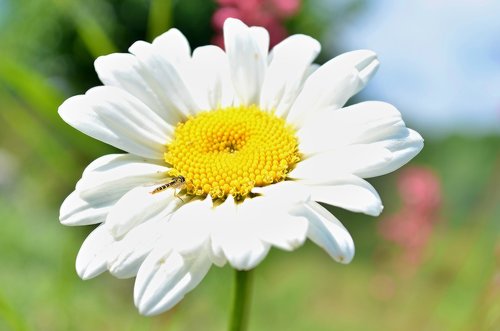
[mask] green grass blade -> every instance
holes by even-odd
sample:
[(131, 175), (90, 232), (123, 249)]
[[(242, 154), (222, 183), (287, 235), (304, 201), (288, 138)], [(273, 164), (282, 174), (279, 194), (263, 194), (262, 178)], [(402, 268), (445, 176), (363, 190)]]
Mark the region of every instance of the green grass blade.
[(77, 157), (73, 151), (66, 146), (55, 136), (50, 132), (33, 117), (29, 114), (27, 110), (15, 102), (12, 97), (4, 93), (0, 93), (3, 107), (0, 113), (1, 122), (8, 126), (17, 136), (21, 140), (23, 145), (32, 150), (33, 156), (41, 165), (45, 165), (47, 170), (53, 173), (58, 182), (68, 184), (74, 182), (74, 176), (73, 171), (78, 170), (82, 167), (77, 161)]
[(151, 0), (148, 24), (148, 36), (149, 40), (153, 40), (157, 36), (169, 29), (172, 25), (172, 0)]
[[(40, 121), (51, 131), (56, 132), (59, 137), (61, 142), (63, 142), (73, 149), (78, 151), (83, 155), (89, 157), (93, 157), (97, 154), (102, 154), (109, 151), (104, 145), (98, 144), (88, 144), (93, 140), (79, 133), (64, 122), (58, 115), (57, 110), (64, 100), (64, 96), (43, 77), (42, 75), (18, 62), (6, 55), (0, 53), (0, 84), (3, 83), (17, 96), (26, 102), (36, 113), (40, 117)], [(8, 109), (2, 109), (1, 112), (8, 111)]]
[(73, 21), (79, 36), (91, 55), (95, 58), (102, 55), (117, 52), (118, 49), (95, 17), (88, 5), (83, 2), (68, 0), (52, 0), (52, 2), (60, 11), (68, 16)]

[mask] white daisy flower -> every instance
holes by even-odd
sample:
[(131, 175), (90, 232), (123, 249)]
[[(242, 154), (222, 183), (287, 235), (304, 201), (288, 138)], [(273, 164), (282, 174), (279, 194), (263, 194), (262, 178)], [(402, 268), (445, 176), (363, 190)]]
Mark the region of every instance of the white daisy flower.
[(75, 189), (61, 205), (60, 222), (66, 225), (101, 224), (85, 240), (76, 259), (76, 268), (80, 278), (89, 279), (107, 270), (118, 278), (135, 277), (134, 301), (141, 314), (157, 314), (171, 308), (200, 282), (213, 264), (222, 266), (228, 263), (235, 269), (248, 270), (260, 263), (272, 246), (293, 251), (308, 238), (321, 247), (336, 261), (349, 264), (355, 254), (353, 240), (341, 223), (318, 202), (374, 216), (381, 214), (383, 206), (375, 189), (364, 179), (392, 172), (413, 158), (423, 147), (423, 139), (418, 133), (406, 127), (398, 110), (388, 103), (371, 101), (343, 107), (347, 100), (362, 89), (378, 68), (379, 63), (373, 51), (362, 50), (345, 53), (320, 66), (312, 64), (321, 49), (317, 40), (305, 35), (292, 35), (268, 52), (269, 34), (264, 28), (247, 26), (239, 20), (229, 18), (224, 25), (225, 51), (215, 46), (199, 47), (192, 52), (186, 39), (177, 29), (171, 29), (150, 43), (139, 41), (133, 44), (127, 54), (111, 54), (95, 60), (95, 68), (104, 85), (90, 89), (86, 94), (69, 98), (59, 107), (59, 114), (67, 123), (86, 134), (126, 152), (100, 157), (86, 168)]

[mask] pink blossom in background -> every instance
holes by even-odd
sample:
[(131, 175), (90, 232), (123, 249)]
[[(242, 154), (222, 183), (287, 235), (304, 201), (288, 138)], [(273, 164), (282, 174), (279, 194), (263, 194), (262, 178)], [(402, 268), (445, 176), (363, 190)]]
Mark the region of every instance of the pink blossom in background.
[(401, 199), (402, 205), (401, 209), (396, 213), (382, 220), (379, 224), (379, 232), (383, 238), (396, 244), (403, 249), (403, 260), (416, 265), (421, 261), (422, 255), (432, 233), (434, 227), (438, 219), (438, 215), (441, 205), (441, 185), (438, 177), (433, 171), (424, 167), (410, 167), (402, 171), (398, 179), (398, 188)]
[(223, 23), (227, 18), (231, 17), (240, 19), (248, 25), (253, 26), (261, 26), (267, 29), (270, 35), (270, 45), (271, 47), (278, 43), (282, 40), (287, 37), (288, 33), (283, 25), (284, 20), (296, 14), (300, 7), (300, 0), (216, 0), (220, 7), (215, 12), (212, 18), (212, 23), (217, 34), (213, 37), (213, 43), (221, 47), (224, 47), (222, 32)]
[(413, 209), (419, 214), (432, 213), (436, 212), (441, 202), (441, 192), (439, 179), (437, 177), (431, 170), (423, 167), (412, 167), (404, 170), (399, 177), (398, 182), (398, 187), (404, 208)]

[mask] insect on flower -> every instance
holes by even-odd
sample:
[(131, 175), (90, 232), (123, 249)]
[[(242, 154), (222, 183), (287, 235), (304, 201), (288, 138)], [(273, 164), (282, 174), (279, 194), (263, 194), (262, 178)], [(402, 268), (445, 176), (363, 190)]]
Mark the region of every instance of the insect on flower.
[(151, 194), (155, 194), (163, 191), (169, 188), (173, 188), (174, 190), (174, 196), (177, 197), (182, 200), (177, 194), (177, 189), (182, 190), (183, 187), (184, 189), (185, 183), (185, 179), (183, 176), (179, 175), (180, 176), (173, 177), (169, 182), (157, 187), (152, 191), (150, 192)]

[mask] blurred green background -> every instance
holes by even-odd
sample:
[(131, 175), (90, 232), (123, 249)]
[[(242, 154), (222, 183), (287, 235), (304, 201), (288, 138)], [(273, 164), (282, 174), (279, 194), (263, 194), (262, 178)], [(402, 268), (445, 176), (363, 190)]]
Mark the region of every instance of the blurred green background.
[[(133, 280), (117, 280), (107, 274), (86, 282), (79, 279), (74, 269), (75, 257), (83, 240), (93, 227), (64, 227), (58, 223), (58, 209), (62, 201), (72, 190), (84, 167), (98, 156), (116, 151), (110, 147), (87, 137), (66, 125), (57, 115), (57, 107), (68, 97), (100, 84), (93, 69), (93, 60), (100, 55), (126, 50), (135, 40), (149, 40), (174, 25), (185, 33), (193, 47), (210, 43), (216, 33), (210, 21), (219, 4), (206, 0), (179, 1), (169, 0), (92, 0), (88, 1), (62, 0), (0, 0), (0, 330), (224, 330), (227, 324), (232, 276), (230, 268), (213, 268), (203, 282), (172, 310), (157, 317), (148, 318), (138, 315), (132, 300)], [(346, 225), (355, 240), (358, 255), (348, 267), (335, 263), (319, 248), (309, 243), (292, 254), (274, 250), (256, 270), (254, 293), (249, 330), (500, 330), (500, 165), (498, 132), (463, 133), (457, 130), (438, 135), (427, 134), (425, 124), (415, 127), (426, 139), (425, 149), (410, 163), (413, 167), (422, 166), (436, 174), (442, 198), (434, 214), (431, 229), (416, 261), (405, 259), (404, 247), (382, 237), (379, 223), (402, 209), (402, 198), (398, 192), (398, 172), (371, 181), (379, 191), (385, 204), (384, 214), (377, 219), (332, 208), (332, 212)], [(317, 0), (302, 1), (300, 11), (282, 22), (289, 33), (302, 32), (324, 41), (328, 38), (325, 23), (335, 32), (361, 12), (369, 11), (365, 1), (339, 1), (343, 5), (327, 7), (333, 11), (318, 10)], [(319, 62), (336, 55), (324, 51)], [(340, 49), (331, 38), (326, 42)]]

